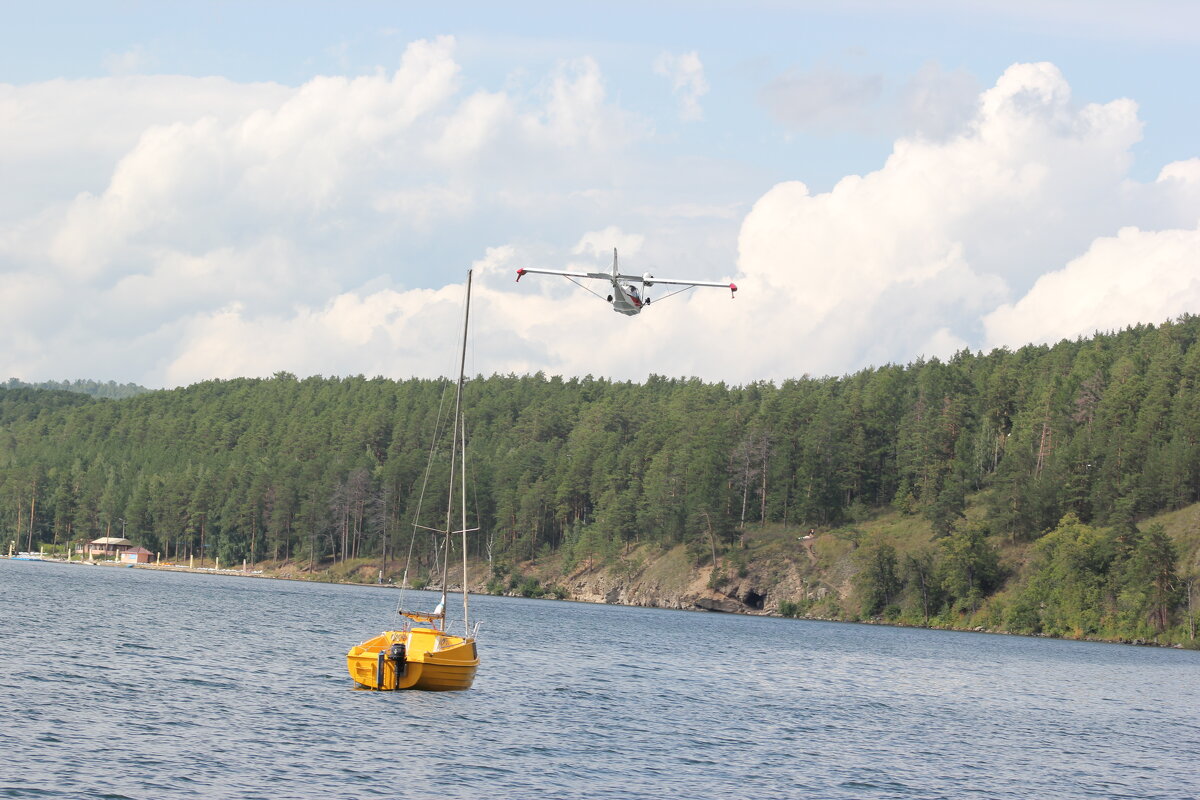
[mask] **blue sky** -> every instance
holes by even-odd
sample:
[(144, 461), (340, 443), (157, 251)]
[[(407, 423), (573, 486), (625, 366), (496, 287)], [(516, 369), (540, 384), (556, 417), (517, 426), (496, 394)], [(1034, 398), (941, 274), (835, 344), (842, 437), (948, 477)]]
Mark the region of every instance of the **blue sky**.
[[(439, 331), (440, 303), (451, 303), (465, 266), (476, 263), (494, 291), (481, 312), (505, 347), (481, 348), (479, 371), (535, 370), (639, 379), (652, 372), (741, 381), (825, 372), (837, 374), (886, 361), (1072, 335), (1193, 310), (1187, 257), (1169, 255), (1171, 231), (1194, 231), (1200, 145), (1200, 9), (1188, 2), (958, 2), (607, 3), (602, 6), (538, 3), (432, 5), (412, 3), (48, 3), (10, 7), (0, 34), (0, 110), (11, 122), (0, 141), (0, 273), (22, 313), (10, 314), (7, 372), (21, 378), (96, 377), (168, 385), (242, 373), (429, 374), (412, 331)], [(738, 278), (744, 290), (733, 307), (696, 292), (652, 320), (619, 318), (569, 286), (503, 287), (500, 279), (516, 266), (597, 263), (616, 245), (657, 270), (707, 279)], [(1070, 317), (1074, 326), (1050, 325), (1038, 309), (1057, 307), (1038, 280), (1094, 287), (1102, 274), (1118, 282)], [(1164, 262), (1137, 287), (1148, 294), (1131, 320), (1108, 308), (1103, 297), (1126, 294), (1120, 258), (1146, 263), (1150, 251)], [(1015, 115), (979, 116), (987, 91), (1004, 95)], [(47, 311), (87, 308), (52, 326)], [(1001, 238), (1023, 262), (1003, 266)], [(407, 56), (416, 78), (396, 87)], [(897, 312), (903, 334), (878, 327)], [(943, 208), (931, 185), (959, 199)], [(868, 253), (854, 242), (863, 238), (886, 243)], [(1015, 152), (994, 143), (1020, 133)], [(247, 335), (260, 340), (252, 353), (238, 347)], [(586, 342), (611, 342), (603, 358)]]
[(542, 73), (557, 60), (589, 53), (619, 90), (622, 104), (652, 117), (668, 132), (679, 130), (672, 115), (655, 113), (671, 100), (661, 82), (647, 80), (646, 68), (660, 52), (701, 50), (710, 84), (705, 125), (674, 140), (699, 157), (724, 157), (751, 164), (771, 178), (800, 177), (815, 188), (827, 188), (844, 174), (872, 169), (889, 152), (895, 130), (798, 132), (775, 125), (757, 97), (763, 85), (779, 73), (821, 66), (859, 76), (880, 76), (892, 92), (928, 63), (966, 72), (984, 85), (1014, 62), (1051, 60), (1065, 73), (1080, 100), (1099, 101), (1121, 96), (1136, 98), (1147, 125), (1135, 173), (1146, 178), (1162, 163), (1193, 156), (1200, 133), (1200, 82), (1188, 78), (1200, 73), (1200, 8), (1189, 2), (1079, 2), (1014, 3), (616, 2), (593, 8), (542, 2), (439, 4), (382, 2), (344, 4), (303, 2), (126, 3), (24, 3), (6, 9), (6, 24), (0, 30), (0, 65), (4, 82), (22, 84), (61, 78), (87, 78), (110, 74), (127, 54), (141, 71), (299, 85), (316, 75), (363, 74), (395, 67), (407, 41), (447, 34), (457, 37), (459, 61), (480, 85), (501, 88), (516, 72)]

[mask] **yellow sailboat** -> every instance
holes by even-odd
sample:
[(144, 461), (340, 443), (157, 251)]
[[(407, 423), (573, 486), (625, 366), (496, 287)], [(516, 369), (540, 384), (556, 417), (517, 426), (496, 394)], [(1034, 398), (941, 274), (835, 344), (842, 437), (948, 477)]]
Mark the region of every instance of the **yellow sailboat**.
[[(472, 684), (479, 662), (474, 638), (448, 634), (436, 625), (436, 620), (428, 618), (423, 627), (409, 627), (405, 630), (388, 631), (351, 648), (347, 656), (349, 673), (361, 688), (384, 690), (414, 689), (435, 691), (468, 689)], [(418, 620), (420, 615), (406, 615)]]
[[(349, 673), (359, 687), (378, 690), (462, 690), (470, 688), (480, 662), (476, 646), (475, 631), (470, 627), (466, 536), (468, 532), (466, 520), (466, 498), (465, 433), (462, 414), (462, 403), (472, 274), (467, 272), (462, 349), (456, 394), (450, 465), (450, 486), (444, 531), (444, 557), (442, 563), (442, 600), (433, 612), (427, 613), (399, 609), (405, 620), (404, 629), (387, 631), (351, 648), (346, 656)], [(445, 610), (451, 533), (462, 534), (462, 563), (463, 635), (452, 634), (448, 631)], [(453, 531), (453, 519), (456, 465), (460, 468), (461, 530)]]

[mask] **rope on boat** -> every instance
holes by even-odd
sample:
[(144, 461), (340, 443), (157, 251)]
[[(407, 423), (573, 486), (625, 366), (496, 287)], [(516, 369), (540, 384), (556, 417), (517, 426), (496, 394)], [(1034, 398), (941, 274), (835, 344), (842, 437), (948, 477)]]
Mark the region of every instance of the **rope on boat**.
[(408, 576), (416, 541), (424, 498), (433, 464), (438, 443), (444, 431), (444, 419), (443, 415), (446, 397), (449, 385), (449, 379), (443, 383), (443, 389), (439, 402), (437, 420), (431, 442), (430, 451), (414, 516), (413, 528), (401, 584), (401, 588), (397, 604), (397, 614), (403, 610), (405, 597), (408, 587)]

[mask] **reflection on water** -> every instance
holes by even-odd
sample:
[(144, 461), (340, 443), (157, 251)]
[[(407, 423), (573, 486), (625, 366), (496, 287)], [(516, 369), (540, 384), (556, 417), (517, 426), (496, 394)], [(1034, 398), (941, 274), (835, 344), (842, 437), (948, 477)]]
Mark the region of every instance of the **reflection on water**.
[(1200, 749), (1200, 653), (1172, 650), (487, 597), (476, 598), (482, 665), (469, 692), (436, 694), (356, 692), (344, 666), (349, 646), (394, 625), (394, 590), (0, 560), (0, 797), (257, 798), (359, 798), (377, 790), (383, 797), (726, 798), (1187, 798), (1200, 796), (1195, 759)]

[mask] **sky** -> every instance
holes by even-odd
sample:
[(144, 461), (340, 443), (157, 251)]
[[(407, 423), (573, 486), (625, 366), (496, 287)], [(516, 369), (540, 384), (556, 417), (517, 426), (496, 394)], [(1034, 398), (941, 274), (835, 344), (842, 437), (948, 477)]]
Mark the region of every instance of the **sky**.
[[(469, 368), (472, 374), (537, 372), (641, 381), (651, 374), (737, 383), (850, 373), (871, 366), (1073, 338), (1200, 310), (1200, 3), (1104, 0), (849, 2), (611, 2), (601, 5), (538, 3), (50, 2), (7, 7), (0, 49), (0, 378), (117, 380), (159, 389), (210, 379), (274, 374), (433, 377), (454, 371), (466, 271), (474, 270)], [(628, 318), (565, 279), (532, 275), (516, 284), (517, 268), (607, 270), (615, 247), (624, 272), (737, 283), (740, 291), (650, 289), (651, 308)]]

